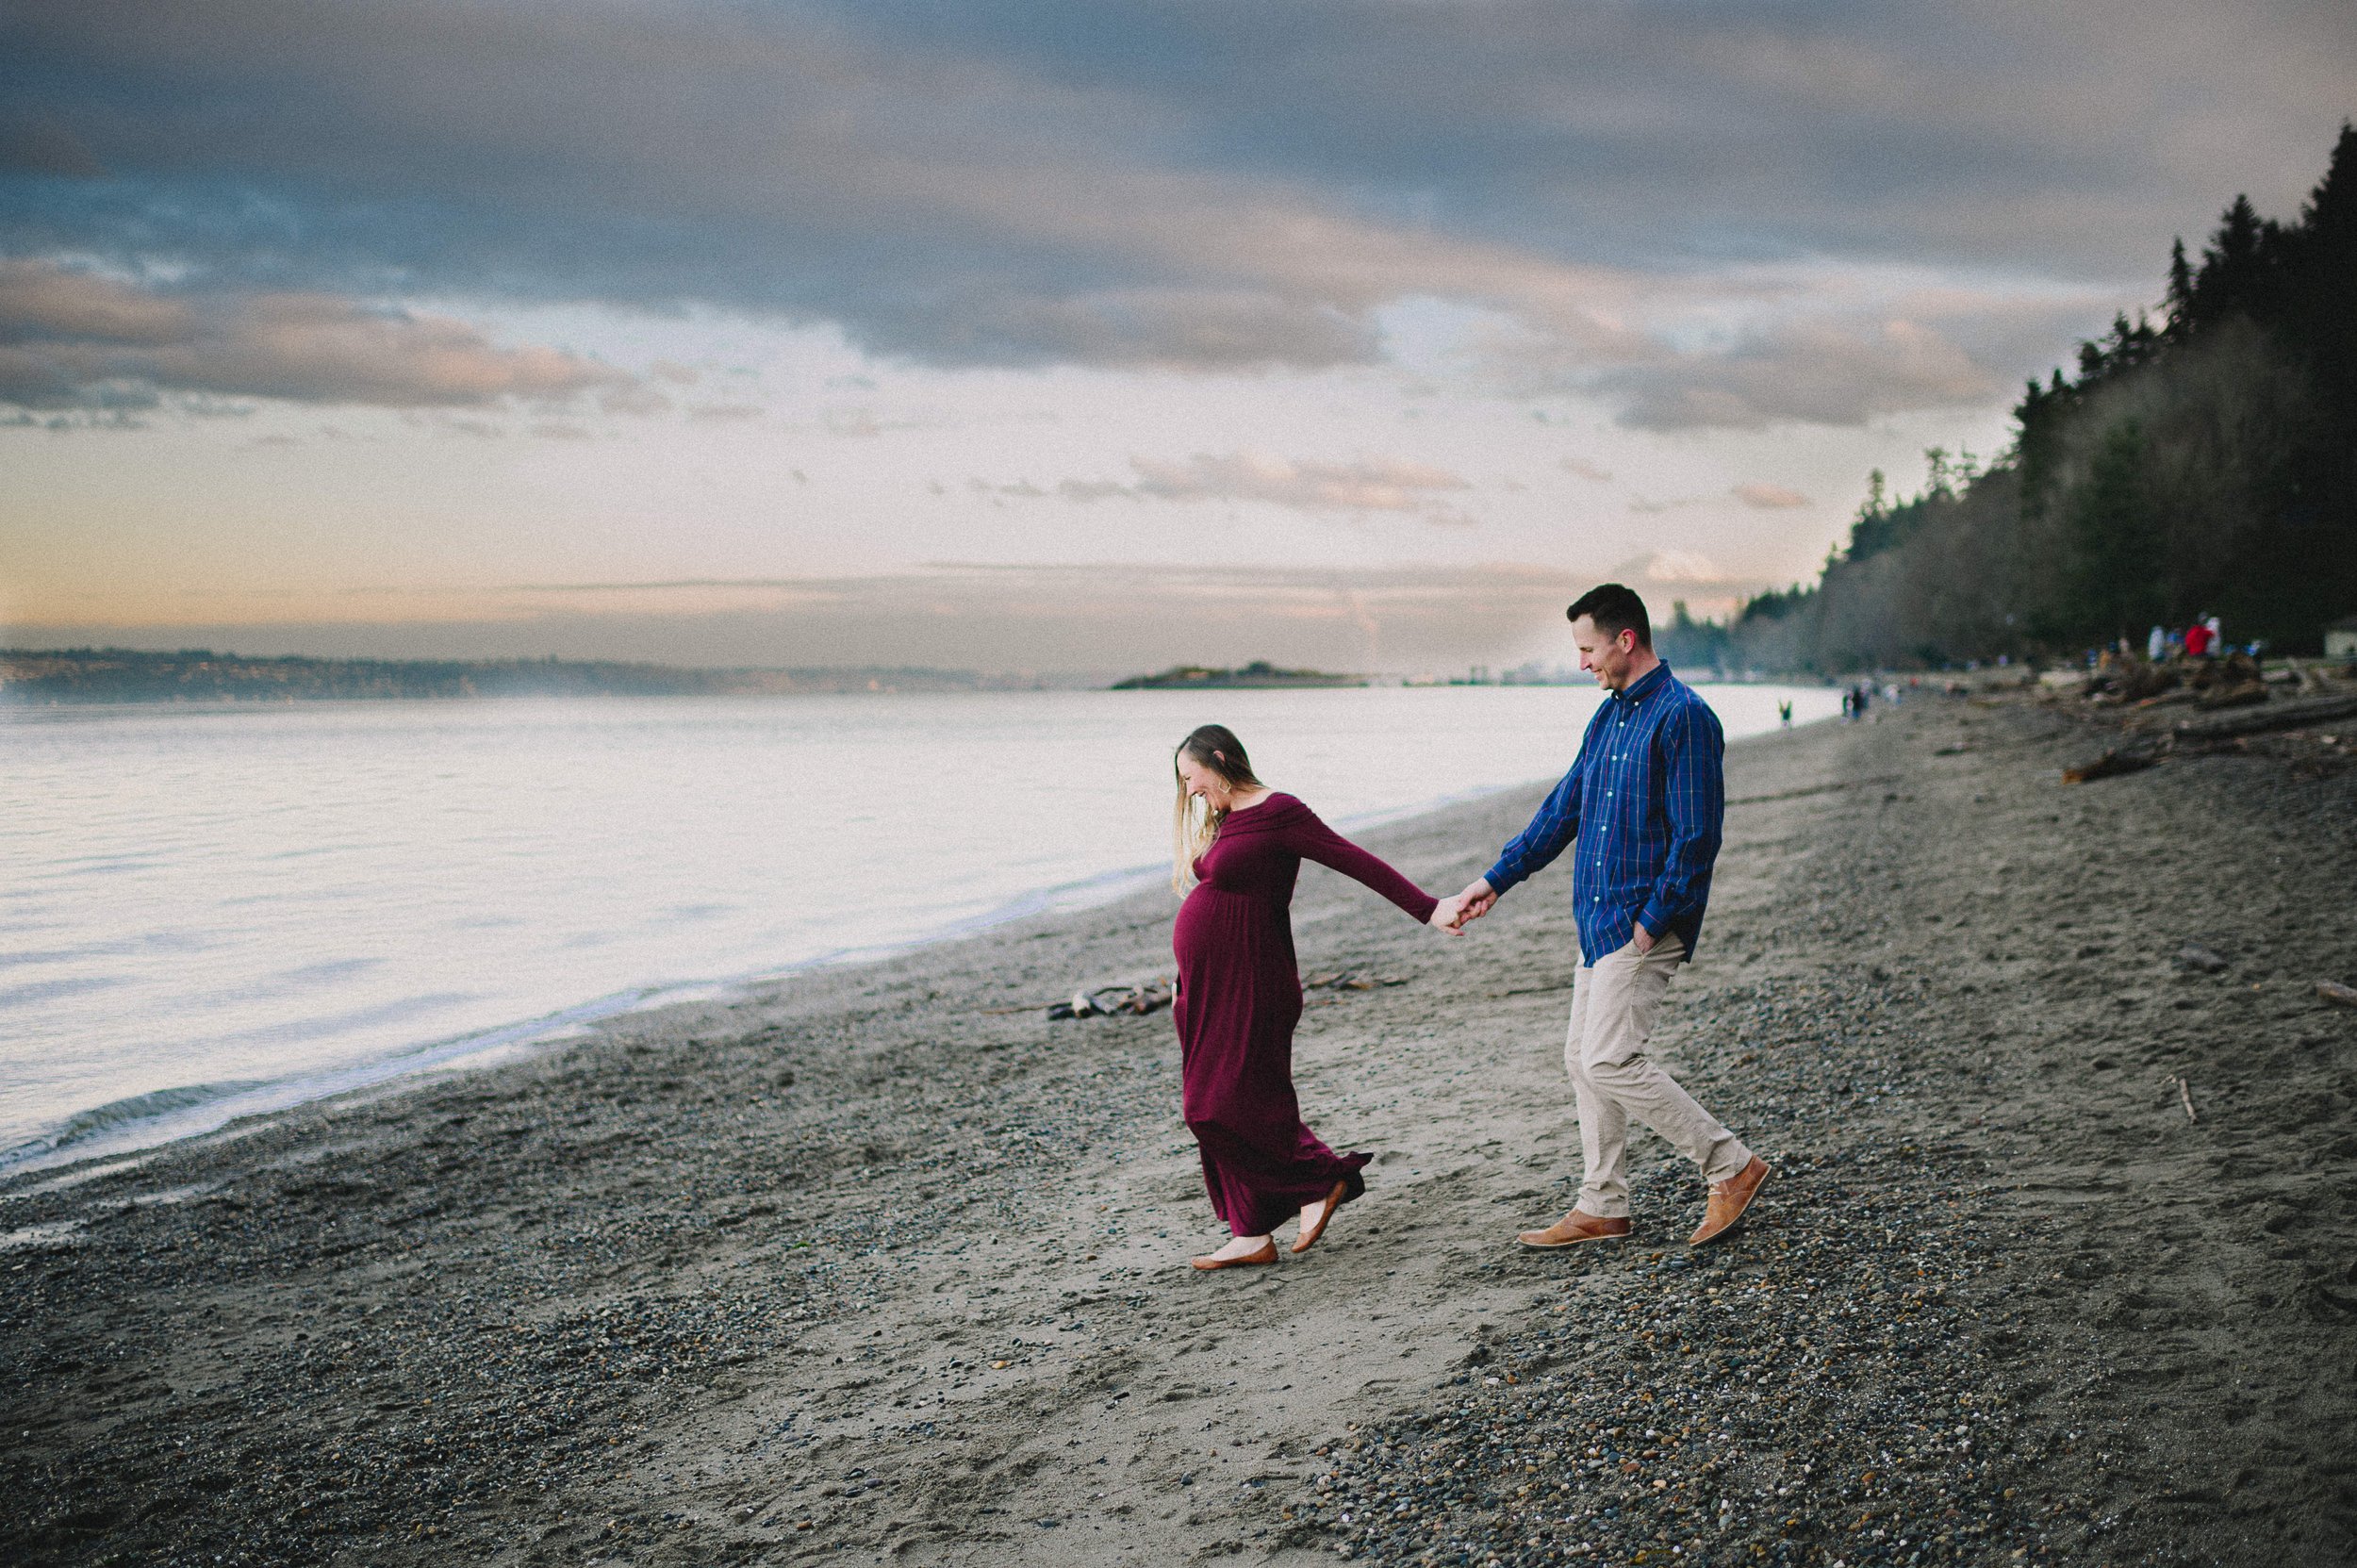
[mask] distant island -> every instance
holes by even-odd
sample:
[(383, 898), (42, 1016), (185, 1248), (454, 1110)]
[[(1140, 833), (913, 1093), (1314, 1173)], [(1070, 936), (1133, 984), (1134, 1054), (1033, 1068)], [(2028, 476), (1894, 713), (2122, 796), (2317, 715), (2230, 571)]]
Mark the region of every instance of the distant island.
[(245, 656), (199, 649), (171, 652), (114, 649), (74, 649), (47, 651), (0, 650), (0, 702), (45, 704), (196, 701), (214, 702), (443, 699), (537, 696), (697, 696), (1044, 689), (1060, 684), (1030, 675), (1004, 676), (919, 668), (697, 668), (637, 663), (561, 660), (421, 661)]
[(1265, 660), (1257, 660), (1238, 668), (1218, 668), (1190, 665), (1173, 667), (1156, 674), (1134, 676), (1114, 684), (1113, 690), (1152, 689), (1319, 688), (1364, 686), (1369, 683), (1365, 676), (1277, 668)]

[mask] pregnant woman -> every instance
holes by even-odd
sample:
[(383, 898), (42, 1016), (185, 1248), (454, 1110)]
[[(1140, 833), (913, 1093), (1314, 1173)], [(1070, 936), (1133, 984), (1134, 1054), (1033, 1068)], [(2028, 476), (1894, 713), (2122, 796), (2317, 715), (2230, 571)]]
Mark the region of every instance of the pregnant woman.
[(1292, 1076), (1292, 1039), (1303, 1004), (1290, 922), (1290, 905), (1301, 860), (1308, 858), (1366, 884), (1416, 919), (1456, 935), (1457, 900), (1437, 900), (1380, 860), (1333, 833), (1299, 799), (1272, 791), (1256, 777), (1242, 744), (1225, 726), (1195, 730), (1177, 750), (1174, 887), (1186, 895), (1173, 931), (1178, 978), (1174, 1012), (1182, 1050), (1183, 1115), (1197, 1139), (1211, 1205), (1234, 1238), (1217, 1252), (1191, 1260), (1197, 1270), (1274, 1263), (1278, 1257), (1271, 1233), (1290, 1214), (1300, 1216), (1294, 1253), (1306, 1252), (1322, 1235), (1336, 1208), (1362, 1194), (1366, 1153), (1336, 1154), (1302, 1123)]

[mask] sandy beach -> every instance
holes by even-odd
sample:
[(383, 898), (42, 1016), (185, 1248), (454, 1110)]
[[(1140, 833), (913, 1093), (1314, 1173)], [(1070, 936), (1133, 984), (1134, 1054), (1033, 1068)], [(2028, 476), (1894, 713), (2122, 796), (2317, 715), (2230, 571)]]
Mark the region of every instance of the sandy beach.
[[(1622, 1246), (1527, 1255), (1511, 1239), (1570, 1205), (1579, 1151), (1559, 1050), (1573, 963), (1568, 869), (1544, 874), (1453, 943), (1314, 867), (1294, 910), (1310, 1001), (1297, 1043), (1304, 1110), (1331, 1145), (1376, 1152), (1367, 1192), (1312, 1253), (1272, 1268), (1195, 1276), (1184, 1260), (1219, 1241), (1183, 1125), (1169, 1015), (1049, 1021), (1045, 1009), (1078, 987), (1166, 976), (1172, 896), (1160, 891), (718, 1002), (635, 1016), (541, 1058), (288, 1114), (132, 1161), (29, 1176), (0, 1188), (2, 1560), (26, 1563), (2346, 1563), (2356, 1558), (2357, 1015), (2315, 989), (2357, 978), (2357, 773), (2264, 754), (2180, 756), (2135, 775), (2066, 787), (2060, 772), (2104, 748), (2097, 731), (2027, 700), (1926, 696), (1858, 726), (1819, 725), (1730, 750), (1728, 837), (1698, 959), (1671, 989), (1660, 1055), (1778, 1170), (1752, 1224), (1721, 1248), (1689, 1251), (1703, 1189), (1650, 1137), (1638, 1144), (1637, 1236)], [(1477, 875), (1540, 799), (1531, 788), (1393, 825), (1365, 841), (1437, 893)]]

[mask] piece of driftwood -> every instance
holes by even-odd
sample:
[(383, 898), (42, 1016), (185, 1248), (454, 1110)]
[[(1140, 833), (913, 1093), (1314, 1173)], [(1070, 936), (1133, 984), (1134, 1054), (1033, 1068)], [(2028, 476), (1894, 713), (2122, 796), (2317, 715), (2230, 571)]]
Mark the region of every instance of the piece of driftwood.
[(2327, 1001), (2349, 1007), (2357, 1007), (2357, 988), (2328, 980), (2320, 980), (2316, 982), (2316, 989), (2318, 996)]
[(2270, 684), (2289, 684), (2297, 686), (2299, 691), (2308, 694), (2330, 694), (2332, 685), (2321, 673), (2295, 658), (2286, 658), (2283, 670), (2269, 672), (2266, 678)]
[(2113, 749), (2088, 763), (2067, 767), (2062, 775), (2064, 784), (2081, 784), (2139, 771), (2153, 767), (2158, 759), (2150, 752)]
[(2263, 682), (2253, 681), (2210, 691), (2202, 695), (2200, 705), (2205, 711), (2239, 708), (2269, 702), (2271, 695)]
[(2178, 1089), (2182, 1104), (2190, 1122), (2198, 1122), (2198, 1116), (2191, 1099), (2188, 1081), (2182, 1076), (2172, 1076), (2171, 1081)]
[(1077, 991), (1069, 1000), (1054, 1004), (1047, 1009), (1047, 1015), (1051, 1021), (1119, 1015), (1145, 1015), (1172, 1005), (1173, 992), (1165, 982), (1158, 980), (1142, 986), (1115, 985)]
[(2357, 716), (2357, 695), (2338, 695), (2319, 698), (2283, 700), (2267, 703), (2263, 710), (2232, 713), (2214, 718), (2191, 718), (2179, 721), (2173, 733), (2182, 740), (2216, 740), (2299, 727)]

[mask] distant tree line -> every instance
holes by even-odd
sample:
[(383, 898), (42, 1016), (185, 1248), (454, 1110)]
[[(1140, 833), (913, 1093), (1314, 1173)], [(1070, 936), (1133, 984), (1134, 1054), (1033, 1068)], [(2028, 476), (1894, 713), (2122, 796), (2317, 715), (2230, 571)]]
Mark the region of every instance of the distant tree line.
[(2357, 612), (2357, 131), (2344, 124), (2325, 175), (2295, 223), (2261, 219), (2245, 196), (2231, 204), (2197, 263), (2176, 243), (2158, 322), (2118, 316), (2103, 338), (2079, 345), (2077, 373), (2028, 384), (2011, 449), (1987, 465), (1934, 449), (1921, 492), (1893, 499), (1876, 471), (1845, 546), (1830, 557), (1818, 583), (1753, 598), (1729, 626), (1675, 625), (1693, 660), (1765, 668), (1819, 670), (1948, 666), (2008, 653), (2018, 659), (2071, 654), (2124, 636), (2140, 649), (2151, 625), (2183, 626), (2198, 615), (2221, 616), (2229, 638), (2288, 652), (2317, 652), (2327, 624)]
[(1176, 666), (1157, 673), (1129, 677), (1113, 684), (1112, 690), (1281, 687), (1330, 687), (1367, 685), (1366, 676), (1279, 668), (1265, 660), (1256, 660), (1235, 668), (1187, 665)]
[(547, 659), (472, 661), (399, 661), (244, 656), (204, 650), (167, 652), (88, 648), (46, 651), (0, 650), (0, 701), (44, 703), (407, 700), (535, 696), (694, 696), (1036, 688), (1032, 678), (911, 668), (688, 668), (649, 664)]

